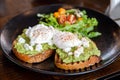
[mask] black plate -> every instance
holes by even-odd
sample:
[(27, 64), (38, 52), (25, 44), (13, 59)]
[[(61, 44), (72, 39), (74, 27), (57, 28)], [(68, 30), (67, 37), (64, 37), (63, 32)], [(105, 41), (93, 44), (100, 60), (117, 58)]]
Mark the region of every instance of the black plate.
[[(87, 73), (95, 71), (104, 67), (110, 64), (116, 59), (119, 54), (120, 48), (120, 29), (118, 25), (112, 20), (106, 16), (98, 12), (94, 11), (90, 9), (77, 6), (63, 5), (51, 5), (49, 6), (41, 6), (31, 10), (25, 12), (15, 17), (6, 24), (3, 29), (1, 33), (1, 46), (3, 50), (6, 57), (13, 62), (18, 65), (25, 68), (32, 70), (36, 72), (47, 74), (56, 75), (78, 75)], [(72, 8), (79, 8), (81, 10), (86, 10), (89, 17), (96, 17), (99, 22), (99, 24), (97, 30), (102, 33), (102, 36), (98, 37), (93, 39), (97, 45), (100, 50), (101, 50), (102, 54), (101, 56), (102, 60), (100, 63), (101, 64), (97, 64), (88, 68), (83, 69), (85, 70), (71, 71), (66, 71), (56, 68), (54, 64), (54, 56), (48, 59), (41, 63), (33, 64), (29, 64), (21, 61), (15, 57), (11, 49), (11, 47), (13, 40), (18, 36), (16, 35), (21, 34), (22, 30), (26, 27), (32, 26), (38, 23), (38, 20), (37, 13), (50, 13), (56, 11), (59, 7), (63, 7), (67, 9)]]

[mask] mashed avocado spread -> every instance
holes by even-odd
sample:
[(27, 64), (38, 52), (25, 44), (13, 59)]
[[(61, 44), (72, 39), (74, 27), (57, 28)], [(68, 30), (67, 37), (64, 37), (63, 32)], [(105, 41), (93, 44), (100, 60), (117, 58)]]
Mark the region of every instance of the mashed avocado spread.
[[(100, 56), (100, 50), (98, 50), (98, 49), (94, 42), (93, 42), (89, 39), (87, 39), (91, 42), (89, 42), (90, 46), (86, 48), (84, 48), (84, 53), (80, 54), (80, 56), (78, 57), (72, 56), (74, 55), (69, 55), (64, 51), (63, 50), (58, 48), (56, 51), (56, 52), (62, 60), (64, 63), (69, 63), (81, 61), (85, 61), (89, 59), (90, 56), (95, 55)], [(76, 49), (76, 47), (73, 47), (71, 50), (71, 52), (74, 52)]]
[[(35, 50), (35, 46), (33, 46), (33, 50), (27, 50), (24, 48), (24, 44), (26, 43), (29, 44), (30, 40), (25, 34), (26, 29), (24, 29), (22, 34), (17, 37), (17, 42), (14, 47), (15, 48), (16, 48), (19, 53), (23, 54), (34, 55), (42, 52), (43, 51), (50, 49), (55, 49), (56, 48), (55, 45), (48, 45), (48, 43), (46, 43), (42, 44), (42, 50), (40, 51)], [(23, 38), (25, 40), (25, 43), (21, 43), (18, 42), (19, 38)]]

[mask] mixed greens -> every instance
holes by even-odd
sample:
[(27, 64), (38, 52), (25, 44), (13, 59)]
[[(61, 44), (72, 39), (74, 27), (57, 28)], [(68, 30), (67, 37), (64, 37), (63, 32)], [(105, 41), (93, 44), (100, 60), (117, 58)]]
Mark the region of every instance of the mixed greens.
[(101, 35), (101, 33), (96, 31), (95, 30), (96, 26), (97, 28), (98, 22), (96, 18), (90, 18), (88, 17), (86, 12), (85, 10), (81, 11), (78, 9), (71, 9), (65, 10), (64, 8), (60, 8), (59, 10), (58, 8), (58, 11), (53, 13), (47, 14), (37, 14), (37, 15), (39, 18), (39, 23), (42, 24), (46, 25), (47, 26), (53, 26), (54, 28), (62, 31), (66, 31), (74, 33), (79, 35), (82, 34), (80, 35), (85, 36), (91, 38), (96, 37)]

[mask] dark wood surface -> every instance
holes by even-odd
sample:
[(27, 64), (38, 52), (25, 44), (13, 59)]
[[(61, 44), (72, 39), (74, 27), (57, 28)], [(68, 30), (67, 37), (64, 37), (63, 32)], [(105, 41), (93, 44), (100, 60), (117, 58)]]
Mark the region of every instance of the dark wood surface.
[[(0, 48), (0, 80), (47, 80), (45, 79), (50, 80), (60, 79), (67, 80), (65, 79), (78, 80), (90, 80), (97, 79), (106, 75), (108, 75), (114, 73), (118, 71), (120, 71), (120, 58), (119, 58), (114, 62), (110, 65), (100, 70), (90, 73), (84, 75), (74, 76), (64, 77), (66, 76), (56, 76), (46, 75), (30, 71), (20, 67), (8, 60), (3, 54), (4, 54)], [(0, 0), (0, 28), (4, 27), (4, 26), (7, 22), (8, 21), (15, 16), (25, 11), (41, 5), (47, 5), (59, 3), (73, 4), (82, 6), (90, 8), (98, 11), (102, 13), (104, 13), (105, 10), (109, 3), (109, 0), (58, 0), (60, 1), (54, 0)]]

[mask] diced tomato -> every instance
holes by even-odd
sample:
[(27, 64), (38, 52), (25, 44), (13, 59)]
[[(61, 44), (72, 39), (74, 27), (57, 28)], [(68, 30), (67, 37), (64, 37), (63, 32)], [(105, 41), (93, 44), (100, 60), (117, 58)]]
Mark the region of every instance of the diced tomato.
[(58, 10), (59, 14), (65, 14), (66, 12), (67, 11), (63, 8), (59, 8)]
[(80, 17), (78, 19), (79, 21), (83, 19), (84, 18)]
[(60, 16), (59, 12), (54, 12), (54, 14), (53, 14), (55, 18), (61, 17)]
[(60, 15), (60, 17), (58, 19), (59, 24), (65, 24), (66, 19), (66, 15)]
[(71, 14), (67, 16), (67, 21), (71, 24), (72, 24), (76, 22), (76, 16), (72, 14)]

